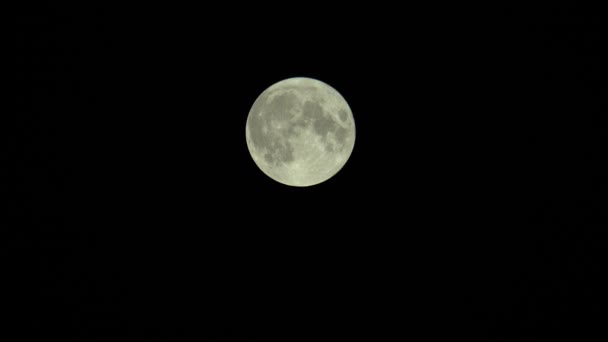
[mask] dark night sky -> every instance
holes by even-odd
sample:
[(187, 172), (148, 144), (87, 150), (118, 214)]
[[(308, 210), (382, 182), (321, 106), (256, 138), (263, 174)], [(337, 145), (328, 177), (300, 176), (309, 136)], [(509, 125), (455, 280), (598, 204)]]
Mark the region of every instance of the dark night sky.
[[(15, 58), (17, 111), (2, 142), (9, 148), (2, 161), (2, 193), (10, 194), (1, 237), (11, 291), (18, 300), (12, 315), (25, 336), (42, 334), (87, 341), (127, 341), (178, 336), (207, 341), (373, 340), (394, 335), (480, 338), (485, 341), (535, 341), (539, 336), (573, 334), (599, 326), (600, 248), (605, 241), (606, 171), (601, 162), (607, 122), (600, 110), (606, 94), (598, 16), (579, 15), (575, 9), (534, 11), (504, 10), (482, 13), (433, 9), (353, 8), (349, 15), (287, 7), (271, 15), (258, 8), (240, 8), (253, 19), (238, 18), (230, 8), (177, 8), (55, 7), (32, 9), (17, 16)], [(293, 76), (314, 77), (334, 86), (349, 102), (358, 128), (354, 154), (337, 176), (313, 188), (292, 188), (276, 183), (259, 171), (247, 152), (244, 133), (246, 116), (256, 97), (272, 83)]]

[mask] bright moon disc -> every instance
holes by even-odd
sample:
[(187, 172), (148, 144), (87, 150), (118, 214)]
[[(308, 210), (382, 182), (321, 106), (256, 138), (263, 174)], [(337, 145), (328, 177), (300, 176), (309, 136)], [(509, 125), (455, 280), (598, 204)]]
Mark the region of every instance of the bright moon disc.
[(249, 151), (257, 166), (267, 175), (278, 182), (288, 185), (301, 187), (315, 185), (325, 181), (332, 177), (345, 165), (353, 150), (355, 139), (355, 125), (351, 109), (341, 95), (332, 87), (318, 80), (300, 77), (287, 79), (274, 84), (264, 91), (256, 100), (249, 113), (246, 126), (246, 138)]

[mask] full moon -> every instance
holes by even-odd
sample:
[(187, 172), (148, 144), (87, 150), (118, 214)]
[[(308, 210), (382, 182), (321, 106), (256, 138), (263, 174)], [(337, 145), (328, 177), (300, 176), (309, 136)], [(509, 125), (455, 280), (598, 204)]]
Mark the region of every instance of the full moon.
[(303, 187), (319, 184), (336, 175), (343, 167), (351, 155), (355, 140), (355, 125), (351, 109), (345, 100), (334, 88), (323, 82), (309, 78), (298, 77), (284, 80), (274, 84), (261, 93), (254, 103), (248, 115), (246, 126), (246, 140), (249, 151), (257, 166), (270, 178), (285, 185)]

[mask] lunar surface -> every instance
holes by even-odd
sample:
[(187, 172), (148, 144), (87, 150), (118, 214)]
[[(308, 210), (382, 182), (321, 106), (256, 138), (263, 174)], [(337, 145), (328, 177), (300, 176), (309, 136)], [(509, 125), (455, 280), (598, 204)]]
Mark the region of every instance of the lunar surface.
[(355, 137), (355, 124), (351, 110), (344, 98), (333, 88), (327, 84), (317, 80), (308, 78), (290, 78), (274, 84), (264, 91), (255, 101), (249, 113), (246, 125), (246, 138), (249, 151), (257, 166), (267, 175), (276, 181), (287, 185), (303, 187), (322, 183), (337, 174), (348, 160), (354, 147)]

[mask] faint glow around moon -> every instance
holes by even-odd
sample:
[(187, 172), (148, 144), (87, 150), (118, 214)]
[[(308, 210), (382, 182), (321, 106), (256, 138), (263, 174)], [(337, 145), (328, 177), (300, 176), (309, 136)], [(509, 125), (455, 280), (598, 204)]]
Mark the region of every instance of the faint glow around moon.
[(324, 182), (338, 173), (348, 160), (354, 147), (355, 137), (355, 125), (352, 112), (346, 101), (334, 88), (323, 82), (309, 78), (298, 77), (283, 80), (267, 88), (255, 101), (248, 115), (246, 126), (246, 138), (249, 151), (257, 166), (268, 176), (278, 182), (292, 186), (310, 186)]

